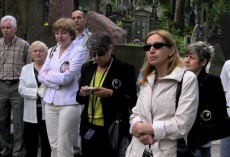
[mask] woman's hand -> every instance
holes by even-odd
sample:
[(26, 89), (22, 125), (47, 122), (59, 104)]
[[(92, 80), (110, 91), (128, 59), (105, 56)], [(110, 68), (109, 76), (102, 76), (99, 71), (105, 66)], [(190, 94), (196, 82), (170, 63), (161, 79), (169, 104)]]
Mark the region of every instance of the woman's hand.
[(132, 132), (133, 136), (136, 136), (134, 137), (139, 138), (140, 137), (142, 133), (141, 134), (140, 129), (143, 123), (142, 122), (138, 122), (134, 124), (132, 128)]
[(140, 135), (138, 139), (140, 140), (141, 144), (142, 143), (145, 145), (153, 144), (158, 141), (154, 136), (150, 135), (141, 135), (141, 137)]
[(88, 90), (87, 89), (88, 86), (82, 86), (80, 90), (80, 95), (83, 96), (87, 96), (93, 92)]
[(113, 90), (102, 87), (96, 87), (93, 91), (95, 96), (103, 98), (106, 97), (111, 97), (113, 94)]
[(139, 136), (144, 135), (150, 135), (154, 136), (154, 131), (152, 127), (152, 124), (144, 123), (140, 121), (138, 122), (136, 122), (132, 127), (132, 134), (137, 138), (139, 138)]

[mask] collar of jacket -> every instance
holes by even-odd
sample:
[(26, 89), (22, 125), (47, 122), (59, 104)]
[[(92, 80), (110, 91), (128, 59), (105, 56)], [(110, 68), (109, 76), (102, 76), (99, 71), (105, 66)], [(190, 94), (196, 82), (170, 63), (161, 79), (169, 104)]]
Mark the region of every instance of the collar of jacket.
[[(176, 67), (171, 74), (168, 75), (162, 78), (162, 80), (164, 79), (177, 80), (175, 81), (180, 82), (182, 78), (183, 74), (185, 70), (183, 67)], [(152, 86), (153, 86), (155, 81), (155, 77), (156, 75), (154, 70), (152, 73), (153, 74), (150, 74), (147, 78), (147, 82)]]

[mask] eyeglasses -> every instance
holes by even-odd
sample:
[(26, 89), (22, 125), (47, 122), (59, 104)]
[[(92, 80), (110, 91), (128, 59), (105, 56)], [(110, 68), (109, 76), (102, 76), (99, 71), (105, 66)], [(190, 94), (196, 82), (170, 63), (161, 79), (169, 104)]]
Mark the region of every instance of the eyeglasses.
[(163, 47), (164, 46), (170, 47), (173, 45), (170, 44), (158, 42), (155, 43), (151, 45), (147, 45), (143, 46), (143, 48), (145, 51), (149, 51), (153, 45), (154, 49), (156, 49), (157, 50)]
[(92, 57), (96, 57), (96, 55), (100, 57), (105, 55), (107, 53), (103, 51), (93, 52), (90, 51), (91, 58)]

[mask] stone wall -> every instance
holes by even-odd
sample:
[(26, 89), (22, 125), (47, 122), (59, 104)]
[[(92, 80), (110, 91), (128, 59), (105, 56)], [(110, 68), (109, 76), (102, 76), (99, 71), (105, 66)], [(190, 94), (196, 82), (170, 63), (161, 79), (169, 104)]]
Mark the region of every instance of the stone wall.
[(136, 77), (136, 79), (140, 71), (140, 69), (142, 66), (144, 60), (145, 54), (145, 53), (142, 48), (143, 47), (137, 46), (133, 46), (119, 45), (115, 45), (114, 47), (114, 51), (113, 51), (115, 56), (117, 57), (115, 58), (122, 60), (131, 64), (135, 66)]
[(52, 31), (52, 26), (44, 26), (40, 25), (42, 26), (30, 26), (28, 29), (28, 33), (27, 40), (29, 43), (30, 44), (35, 41), (38, 40), (39, 40), (45, 43), (49, 48), (57, 44), (56, 41), (55, 37)]

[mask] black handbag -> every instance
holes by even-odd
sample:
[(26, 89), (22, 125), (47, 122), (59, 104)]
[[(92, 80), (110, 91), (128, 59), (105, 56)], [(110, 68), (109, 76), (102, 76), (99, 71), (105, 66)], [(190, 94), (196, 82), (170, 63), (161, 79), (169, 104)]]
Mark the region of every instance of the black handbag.
[(108, 131), (110, 143), (113, 149), (116, 153), (118, 157), (125, 157), (125, 153), (130, 143), (131, 139), (131, 135), (129, 134), (128, 134), (124, 136), (120, 134), (120, 130), (122, 129), (121, 122), (122, 124), (122, 118), (120, 113), (117, 113), (117, 117), (111, 125), (109, 126)]
[[(182, 139), (178, 139), (177, 142), (177, 157), (194, 157), (192, 153), (188, 147), (184, 139), (185, 138), (180, 138)], [(182, 84), (184, 75), (186, 71), (183, 74), (182, 79), (179, 83), (178, 81), (178, 84), (176, 92), (176, 108), (177, 110), (179, 98), (181, 94)]]

